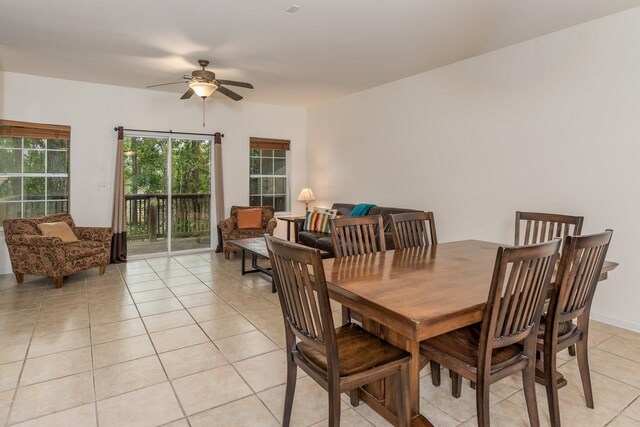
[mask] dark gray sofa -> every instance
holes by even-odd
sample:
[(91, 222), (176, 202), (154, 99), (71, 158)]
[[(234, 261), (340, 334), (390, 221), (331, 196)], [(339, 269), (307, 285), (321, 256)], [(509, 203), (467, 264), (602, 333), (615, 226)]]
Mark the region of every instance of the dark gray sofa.
[[(322, 233), (317, 233), (306, 231), (302, 231), (304, 223), (304, 219), (296, 219), (294, 223), (295, 241), (301, 244), (328, 252), (332, 256), (334, 255), (333, 244), (330, 234)], [(387, 249), (393, 249), (393, 241), (391, 233), (390, 214), (410, 212), (417, 212), (413, 209), (388, 207), (374, 206), (369, 211), (367, 216), (373, 216), (382, 215), (384, 227), (385, 241)], [(334, 203), (331, 209), (337, 209), (339, 216), (349, 216), (356, 204), (338, 203)]]

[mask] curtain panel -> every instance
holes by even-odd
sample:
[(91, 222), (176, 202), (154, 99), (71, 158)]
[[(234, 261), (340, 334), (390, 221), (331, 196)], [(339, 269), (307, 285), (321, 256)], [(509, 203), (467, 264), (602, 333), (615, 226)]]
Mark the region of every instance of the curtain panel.
[[(223, 135), (219, 132), (214, 133), (214, 173), (215, 187), (214, 192), (215, 196), (216, 216), (216, 223), (225, 220), (224, 196), (223, 179), (222, 156), (222, 149), (221, 144)], [(217, 231), (218, 243), (215, 252), (222, 252), (223, 249), (221, 229), (217, 225)]]
[(118, 140), (117, 145), (117, 152), (115, 165), (114, 192), (112, 227), (114, 233), (112, 238), (111, 253), (111, 263), (127, 262), (127, 256), (126, 220), (125, 209), (124, 169), (124, 132), (123, 127), (117, 127)]

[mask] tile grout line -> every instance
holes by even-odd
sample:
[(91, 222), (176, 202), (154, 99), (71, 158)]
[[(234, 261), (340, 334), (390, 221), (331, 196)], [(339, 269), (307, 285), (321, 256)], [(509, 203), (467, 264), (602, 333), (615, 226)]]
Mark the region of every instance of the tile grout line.
[(27, 357), (29, 353), (34, 336), (35, 330), (37, 324), (37, 320), (40, 314), (41, 305), (37, 306), (37, 311), (34, 322), (33, 327), (26, 350), (24, 354), (22, 362), (22, 366), (17, 380), (12, 398), (8, 413), (7, 413), (5, 422), (5, 426), (9, 426), (10, 419), (18, 392), (21, 379), (24, 372), (24, 369), (27, 361)]
[[(191, 425), (189, 420), (188, 420), (186, 412), (181, 402), (173, 384), (169, 377), (166, 369), (161, 359), (155, 344), (151, 338), (151, 335), (136, 304), (134, 301), (134, 306), (135, 306), (147, 335), (149, 341), (154, 349), (155, 355), (163, 371), (168, 383), (172, 390), (174, 396), (181, 410), (183, 415), (180, 419), (185, 418), (189, 426)], [(125, 283), (128, 290), (133, 301), (133, 296), (131, 291), (125, 278)], [(179, 420), (173, 420), (169, 422), (178, 421)], [(150, 265), (149, 265), (152, 269), (154, 268)]]
[[(264, 404), (261, 399), (257, 396), (257, 393), (255, 393), (252, 387), (248, 384), (244, 378), (233, 364), (228, 358), (220, 349), (206, 332), (189, 311), (185, 306), (185, 309), (187, 312), (192, 318), (196, 323), (200, 329), (205, 335), (216, 349), (217, 349), (227, 362), (227, 364), (231, 367), (241, 380), (248, 388), (248, 389), (252, 391), (252, 395), (255, 395), (258, 399), (264, 406)], [(222, 406), (227, 404), (247, 397), (248, 396), (243, 396), (242, 398), (236, 399), (217, 406), (210, 408), (208, 408), (204, 411), (207, 411), (216, 407)], [(221, 298), (215, 291), (211, 290), (214, 294)], [(193, 375), (199, 373), (199, 372), (197, 372), (185, 376)], [(182, 265), (179, 261), (176, 260), (176, 261)], [(173, 293), (173, 292), (170, 287), (171, 292)], [(174, 380), (170, 380), (171, 383)], [(182, 301), (179, 302), (182, 304)], [(216, 268), (219, 268), (217, 267), (213, 266)], [(249, 320), (245, 318), (247, 321)], [(218, 368), (214, 368), (212, 369), (216, 369)], [(199, 371), (201, 372), (205, 372), (203, 371)], [(191, 416), (193, 415), (189, 415), (189, 417)], [(243, 316), (242, 316), (243, 318), (245, 317)], [(177, 398), (177, 393), (176, 396)]]

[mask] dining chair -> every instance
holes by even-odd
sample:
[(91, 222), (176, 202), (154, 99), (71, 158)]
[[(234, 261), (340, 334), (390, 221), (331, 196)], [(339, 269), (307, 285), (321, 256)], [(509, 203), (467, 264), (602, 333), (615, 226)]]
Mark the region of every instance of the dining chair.
[(477, 417), (479, 426), (490, 426), (489, 403), (490, 384), (522, 370), (524, 392), (531, 426), (539, 426), (539, 421), (535, 391), (535, 369), (537, 330), (551, 278), (554, 271), (561, 240), (556, 239), (550, 242), (520, 247), (498, 247), (491, 285), (481, 322), (431, 338), (421, 343), (421, 353), (431, 360), (432, 371), (442, 365), (450, 370), (453, 388), (460, 392), (462, 376), (475, 384)]
[[(540, 213), (516, 211), (515, 232), (515, 238), (514, 242), (515, 246), (539, 243), (551, 240), (557, 237), (565, 238), (570, 235), (580, 235), (582, 229), (584, 217), (559, 214)], [(576, 356), (575, 346), (569, 346), (568, 351), (571, 356)], [(521, 231), (521, 223), (525, 223), (524, 230)]]
[[(561, 258), (555, 282), (552, 288), (547, 312), (543, 315), (538, 333), (537, 350), (543, 354), (538, 364), (542, 364), (552, 427), (560, 425), (558, 394), (558, 384), (556, 378), (556, 353), (572, 345), (576, 345), (577, 359), (582, 384), (587, 407), (594, 408), (594, 404), (590, 377), (588, 355), (589, 314), (596, 288), (613, 232), (608, 230), (602, 233), (580, 236), (569, 236), (565, 239)], [(575, 318), (578, 324), (572, 323)]]
[[(364, 216), (360, 217), (344, 217), (332, 219), (330, 223), (331, 234), (336, 258), (359, 255), (364, 255), (373, 253), (386, 251), (386, 245), (384, 235), (384, 228), (382, 216)], [(353, 319), (362, 322), (362, 317), (359, 313), (351, 311), (348, 307), (342, 306), (342, 318), (343, 324), (348, 324)]]
[(394, 246), (394, 249), (402, 249), (412, 247), (419, 247), (437, 244), (437, 237), (433, 212), (411, 212), (407, 213), (390, 214), (390, 218), (391, 228)]
[(298, 366), (329, 393), (329, 427), (340, 426), (341, 393), (353, 390), (366, 384), (395, 375), (395, 391), (398, 402), (398, 426), (409, 426), (410, 414), (408, 390), (409, 384), (408, 374), (411, 354), (390, 344), (355, 324), (349, 324), (334, 328), (331, 308), (320, 251), (266, 235), (265, 238), (285, 325), (287, 360), (287, 378), (283, 422), (283, 426), (289, 426), (297, 377)]
[[(559, 237), (563, 239), (569, 235), (580, 235), (581, 233), (584, 217), (558, 214), (527, 212), (516, 211), (515, 236), (514, 242), (515, 246), (528, 245), (545, 242), (553, 239)], [(524, 222), (524, 227), (521, 226)]]
[(361, 217), (344, 217), (332, 219), (330, 223), (331, 232), (335, 255), (336, 257), (340, 257), (373, 253), (386, 250), (384, 235), (384, 229), (382, 216), (363, 216)]

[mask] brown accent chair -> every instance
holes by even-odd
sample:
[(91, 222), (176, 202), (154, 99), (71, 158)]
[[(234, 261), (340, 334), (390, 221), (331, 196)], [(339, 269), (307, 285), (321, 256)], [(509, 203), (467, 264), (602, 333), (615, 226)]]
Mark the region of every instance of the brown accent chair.
[[(230, 217), (218, 223), (222, 234), (224, 257), (228, 259), (231, 252), (236, 252), (240, 250), (227, 242), (233, 240), (258, 237), (262, 237), (266, 234), (272, 235), (277, 225), (277, 220), (274, 216), (274, 208), (265, 206), (261, 207), (232, 206), (230, 212)], [(237, 229), (237, 211), (243, 209), (255, 209), (258, 208), (262, 209), (262, 227), (254, 229)]]
[[(56, 288), (60, 288), (65, 276), (86, 270), (93, 267), (99, 267), (99, 273), (103, 274), (110, 259), (111, 241), (113, 233), (111, 227), (76, 227), (70, 214), (58, 214), (48, 216), (28, 218), (8, 219), (3, 221), (5, 239), (11, 261), (12, 269), (18, 283), (23, 283), (25, 274), (31, 274), (52, 277)], [(79, 242), (63, 243), (59, 237), (44, 237), (38, 227), (39, 223), (66, 222), (78, 238)]]

